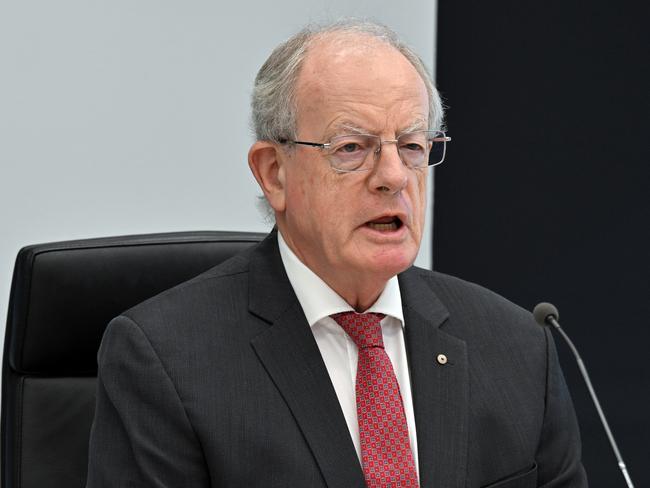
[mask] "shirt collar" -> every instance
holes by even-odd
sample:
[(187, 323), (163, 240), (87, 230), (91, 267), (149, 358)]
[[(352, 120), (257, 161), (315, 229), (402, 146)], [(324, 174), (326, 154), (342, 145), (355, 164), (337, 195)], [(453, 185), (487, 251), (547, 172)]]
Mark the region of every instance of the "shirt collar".
[[(300, 303), (310, 327), (325, 317), (337, 313), (355, 310), (344, 299), (333, 290), (317, 275), (303, 263), (299, 259), (286, 243), (278, 230), (278, 243), (281, 257), (286, 273)], [(381, 313), (396, 318), (404, 326), (401, 296), (397, 277), (393, 276), (388, 281), (384, 289), (376, 301), (366, 312)]]

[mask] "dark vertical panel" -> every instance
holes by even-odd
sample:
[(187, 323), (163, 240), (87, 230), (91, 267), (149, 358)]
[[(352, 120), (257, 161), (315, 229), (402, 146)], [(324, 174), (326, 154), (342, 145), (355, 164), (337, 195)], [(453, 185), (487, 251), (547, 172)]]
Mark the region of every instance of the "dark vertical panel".
[[(447, 161), (436, 170), (434, 256), (435, 268), (483, 284), (529, 309), (541, 299), (557, 304), (565, 326), (581, 350), (637, 486), (650, 486), (650, 476), (646, 471), (650, 441), (650, 62), (649, 11), (647, 2), (618, 1), (547, 2), (439, 0), (438, 82), (448, 107), (448, 128), (452, 138)], [(564, 345), (559, 346), (566, 376), (570, 382), (583, 433), (584, 459), (593, 487), (625, 486), (577, 370)]]

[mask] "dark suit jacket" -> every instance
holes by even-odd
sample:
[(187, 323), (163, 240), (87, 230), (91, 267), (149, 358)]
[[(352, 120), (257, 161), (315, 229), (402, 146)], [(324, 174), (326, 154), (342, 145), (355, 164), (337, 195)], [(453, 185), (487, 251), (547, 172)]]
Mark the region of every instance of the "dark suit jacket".
[[(113, 487), (309, 487), (352, 488), (365, 486), (362, 471), (334, 390), (310, 328), (285, 273), (274, 232), (258, 246), (193, 279), (139, 305), (113, 320), (107, 329), (98, 355), (99, 369), (96, 415), (90, 442), (88, 488)], [(580, 456), (579, 436), (572, 404), (560, 370), (550, 333), (535, 324), (529, 313), (481, 287), (438, 273), (412, 268), (399, 275), (406, 327), (405, 334), (417, 428), (421, 484), (422, 488), (499, 487), (586, 487)], [(444, 366), (435, 360), (441, 352), (449, 358)]]

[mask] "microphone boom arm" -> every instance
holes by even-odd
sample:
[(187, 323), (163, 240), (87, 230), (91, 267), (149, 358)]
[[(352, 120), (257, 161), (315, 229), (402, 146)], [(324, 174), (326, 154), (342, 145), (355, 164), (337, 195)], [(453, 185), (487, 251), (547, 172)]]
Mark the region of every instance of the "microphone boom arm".
[(618, 462), (618, 465), (624, 477), (629, 488), (634, 488), (633, 484), (610, 428), (591, 382), (589, 375), (579, 354), (576, 348), (571, 340), (561, 327), (554, 314), (550, 314), (545, 318), (545, 322), (551, 324), (561, 335), (570, 348), (576, 359), (580, 371), (586, 384), (601, 421)]

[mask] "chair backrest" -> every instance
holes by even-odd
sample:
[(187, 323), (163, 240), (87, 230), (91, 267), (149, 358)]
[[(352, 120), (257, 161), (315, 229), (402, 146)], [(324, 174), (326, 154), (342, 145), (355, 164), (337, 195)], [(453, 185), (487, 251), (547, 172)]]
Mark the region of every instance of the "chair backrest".
[(94, 413), (96, 373), (96, 355), (104, 330), (110, 319), (134, 305), (206, 270), (260, 240), (264, 234), (253, 233), (206, 231), (115, 237), (52, 243), (25, 247), (18, 253), (12, 283), (3, 359), (1, 428), (2, 432), (2, 488), (80, 488), (85, 486), (89, 432)]

